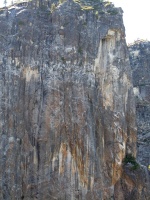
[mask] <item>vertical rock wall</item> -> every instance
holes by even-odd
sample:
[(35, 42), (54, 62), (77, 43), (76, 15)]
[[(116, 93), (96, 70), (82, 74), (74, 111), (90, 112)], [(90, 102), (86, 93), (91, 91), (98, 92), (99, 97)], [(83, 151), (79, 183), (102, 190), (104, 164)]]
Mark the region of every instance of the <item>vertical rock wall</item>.
[[(121, 192), (122, 197), (117, 195), (124, 172), (122, 166), (122, 160), (127, 153), (131, 153), (136, 157), (136, 137), (134, 100), (127, 49), (124, 37), (124, 29), (122, 19), (122, 10), (114, 8), (111, 4), (98, 4), (96, 8), (85, 8), (70, 0), (62, 4), (58, 5), (56, 9), (51, 12), (51, 6), (47, 7), (42, 6), (35, 9), (30, 5), (20, 4), (10, 8), (0, 14), (0, 106), (0, 177), (1, 181), (0, 188), (0, 199), (10, 200), (33, 199), (45, 200), (50, 199), (112, 199), (116, 194), (116, 199), (127, 199), (125, 193)], [(128, 187), (131, 184), (127, 182)]]
[(132, 69), (133, 79), (134, 91), (136, 99), (136, 114), (137, 118), (138, 136), (138, 144), (137, 142), (138, 148), (138, 159), (140, 163), (146, 166), (150, 165), (150, 42), (144, 41), (138, 41), (134, 44), (130, 46), (129, 47), (130, 57), (130, 61)]

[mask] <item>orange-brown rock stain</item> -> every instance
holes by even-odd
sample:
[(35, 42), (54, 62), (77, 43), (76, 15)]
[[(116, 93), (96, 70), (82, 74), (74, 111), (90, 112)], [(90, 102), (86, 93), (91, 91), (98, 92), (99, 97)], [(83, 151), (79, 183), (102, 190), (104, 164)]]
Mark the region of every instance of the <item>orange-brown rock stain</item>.
[(112, 169), (113, 173), (112, 178), (112, 185), (115, 185), (116, 183), (120, 178), (122, 174), (122, 166), (117, 164), (115, 161), (112, 165)]
[(86, 159), (85, 161), (83, 160), (84, 144), (82, 140), (78, 140), (77, 139), (76, 144), (72, 145), (70, 145), (70, 149), (71, 153), (73, 159), (76, 164), (77, 170), (79, 174), (80, 178), (80, 180), (84, 186), (87, 186), (88, 184), (88, 170), (87, 172), (88, 166), (88, 154), (86, 154)]
[(79, 141), (75, 144), (70, 143), (69, 145), (65, 144), (66, 143), (61, 144), (60, 151), (60, 153), (62, 157), (60, 163), (59, 169), (59, 173), (62, 174), (65, 172), (65, 164), (67, 161), (68, 153), (72, 154), (71, 155), (71, 159), (70, 162), (72, 163), (67, 163), (67, 167), (71, 167), (71, 171), (73, 176), (74, 176), (76, 172), (78, 173), (80, 182), (81, 182), (83, 186), (88, 186), (88, 173), (87, 168), (88, 170), (89, 158), (87, 153), (86, 158), (86, 159), (84, 162), (83, 157), (83, 153), (82, 153), (84, 146), (82, 141), (81, 140)]
[(131, 178), (127, 175), (125, 173), (124, 178), (126, 185), (127, 186), (129, 191), (131, 192), (133, 190), (135, 183), (134, 183), (132, 179), (131, 181)]
[(62, 145), (61, 143), (60, 152), (62, 155), (62, 159), (59, 165), (60, 165), (59, 168), (59, 173), (62, 174), (64, 173), (65, 165), (65, 163), (67, 155), (67, 144), (63, 143)]

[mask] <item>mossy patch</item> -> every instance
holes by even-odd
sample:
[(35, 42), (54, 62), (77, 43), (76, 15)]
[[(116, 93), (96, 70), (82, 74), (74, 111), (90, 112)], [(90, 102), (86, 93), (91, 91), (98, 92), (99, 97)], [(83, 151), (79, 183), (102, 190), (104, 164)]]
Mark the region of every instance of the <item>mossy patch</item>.
[(54, 12), (56, 10), (56, 6), (55, 3), (52, 3), (51, 6), (51, 10), (50, 8), (51, 12)]
[(61, 57), (62, 62), (65, 64), (66, 63), (66, 59), (63, 57)]
[(21, 26), (25, 25), (25, 22), (20, 20), (18, 23), (19, 26)]
[(111, 15), (117, 15), (118, 13), (119, 12), (115, 9), (111, 10), (106, 11)]
[(81, 47), (78, 48), (78, 53), (81, 54), (83, 53), (83, 51)]
[(129, 163), (132, 164), (131, 170), (132, 169), (133, 170), (137, 170), (140, 166), (137, 162), (135, 158), (132, 154), (127, 154), (123, 160), (123, 164), (125, 165)]

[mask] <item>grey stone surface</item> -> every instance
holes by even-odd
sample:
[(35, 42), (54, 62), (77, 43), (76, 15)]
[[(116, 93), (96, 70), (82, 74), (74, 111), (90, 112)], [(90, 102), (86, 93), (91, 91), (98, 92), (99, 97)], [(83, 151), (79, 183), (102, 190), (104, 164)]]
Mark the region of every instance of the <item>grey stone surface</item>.
[[(147, 186), (147, 178), (142, 171), (143, 179), (137, 178), (131, 188), (131, 180), (138, 172), (125, 171), (121, 163), (127, 153), (131, 153), (136, 157), (136, 141), (135, 108), (128, 53), (122, 19), (122, 11), (107, 3), (100, 3), (95, 8), (83, 7), (78, 3), (70, 0), (57, 6), (51, 13), (51, 5), (49, 0), (42, 5), (42, 1), (37, 1), (19, 4), (0, 12), (0, 139), (0, 200), (28, 200), (32, 199), (45, 200), (53, 199), (62, 200), (86, 199), (87, 200), (132, 199), (133, 191), (138, 199), (144, 200), (148, 199)], [(125, 182), (122, 186), (122, 178)]]
[(136, 99), (136, 114), (137, 118), (138, 136), (138, 144), (137, 142), (138, 148), (138, 159), (140, 163), (146, 166), (150, 165), (150, 42), (146, 41), (136, 41), (134, 44), (129, 46), (130, 57), (130, 61), (132, 70), (133, 78), (134, 91)]

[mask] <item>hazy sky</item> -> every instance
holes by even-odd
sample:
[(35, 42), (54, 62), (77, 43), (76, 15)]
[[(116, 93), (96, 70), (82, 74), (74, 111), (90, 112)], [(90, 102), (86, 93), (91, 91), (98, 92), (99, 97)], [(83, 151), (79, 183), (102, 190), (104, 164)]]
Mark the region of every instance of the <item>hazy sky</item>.
[(146, 39), (150, 40), (150, 27), (149, 23), (150, 17), (150, 0), (112, 0), (115, 4), (118, 7), (122, 7), (124, 11), (124, 22), (126, 30), (126, 38), (128, 43), (132, 42), (137, 39)]
[[(122, 7), (124, 11), (124, 22), (126, 30), (126, 35), (127, 43), (130, 43), (139, 38), (142, 39), (146, 39), (150, 40), (150, 27), (149, 23), (150, 17), (150, 0), (110, 0), (118, 7)], [(3, 5), (4, 0), (0, 0), (0, 6), (4, 6)], [(8, 3), (12, 2), (10, 1), (12, 0), (7, 0)]]

